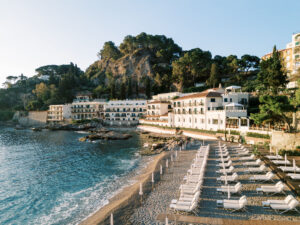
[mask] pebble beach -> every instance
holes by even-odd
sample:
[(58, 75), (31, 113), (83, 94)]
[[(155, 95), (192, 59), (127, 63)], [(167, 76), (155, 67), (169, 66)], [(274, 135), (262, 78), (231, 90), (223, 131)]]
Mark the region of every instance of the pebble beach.
[[(273, 185), (280, 179), (276, 176), (273, 182), (264, 184), (260, 182), (251, 182), (249, 179), (251, 174), (247, 173), (247, 169), (235, 154), (231, 156), (235, 170), (239, 176), (239, 180), (242, 184), (242, 190), (241, 195), (232, 195), (230, 199), (237, 199), (242, 195), (246, 195), (248, 200), (247, 211), (233, 212), (217, 207), (216, 200), (227, 199), (227, 194), (218, 193), (216, 188), (224, 184), (218, 183), (216, 178), (220, 176), (216, 171), (219, 169), (215, 151), (218, 147), (218, 141), (206, 141), (205, 144), (210, 144), (211, 148), (206, 169), (202, 191), (197, 209), (192, 213), (174, 212), (169, 206), (172, 199), (176, 199), (180, 196), (179, 187), (183, 182), (183, 178), (186, 174), (189, 168), (197, 150), (200, 146), (200, 142), (190, 146), (185, 150), (178, 153), (177, 161), (170, 163), (170, 167), (163, 174), (160, 181), (154, 185), (152, 192), (149, 194), (140, 207), (136, 208), (126, 224), (157, 224), (156, 218), (160, 214), (177, 214), (204, 217), (249, 220), (265, 220), (288, 221), (300, 221), (300, 215), (296, 212), (290, 212), (280, 215), (273, 210), (262, 207), (262, 201), (269, 199), (284, 199), (286, 195), (291, 194), (295, 196), (286, 186), (285, 191), (285, 195), (279, 194), (280, 195), (268, 196), (256, 192), (256, 189), (262, 185)], [(238, 144), (226, 143), (230, 151), (237, 147)]]

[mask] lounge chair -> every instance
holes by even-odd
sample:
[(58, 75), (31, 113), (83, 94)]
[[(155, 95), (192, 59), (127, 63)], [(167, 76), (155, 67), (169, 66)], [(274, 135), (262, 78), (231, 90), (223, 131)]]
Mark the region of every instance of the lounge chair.
[(171, 204), (176, 204), (178, 202), (191, 202), (195, 200), (198, 201), (200, 195), (200, 191), (197, 192), (193, 195), (182, 195), (178, 198), (180, 199), (173, 199), (171, 202)]
[(247, 171), (245, 172), (254, 173), (262, 173), (266, 171), (267, 170), (267, 166), (266, 168), (265, 164), (261, 164), (263, 165), (260, 165), (260, 167), (253, 167), (247, 168)]
[(222, 162), (227, 162), (232, 159), (231, 158), (230, 156), (225, 157), (227, 158), (219, 159), (216, 161), (220, 162), (224, 161)]
[(220, 181), (225, 182), (226, 178), (227, 180), (227, 182), (233, 182), (237, 180), (238, 178), (238, 176), (236, 172), (234, 173), (230, 176), (222, 176), (218, 178), (217, 177), (217, 181)]
[(223, 168), (223, 166), (226, 167), (230, 167), (232, 165), (232, 161), (231, 160), (226, 163), (224, 162), (223, 164), (222, 162), (218, 164), (219, 166), (219, 167)]
[(294, 196), (290, 195), (288, 195), (285, 199), (281, 200), (268, 199), (266, 202), (268, 202), (270, 204), (288, 204), (291, 200), (295, 199)]
[(198, 191), (199, 191), (202, 185), (200, 181), (196, 186), (186, 187), (180, 187), (180, 190), (181, 194), (186, 194), (193, 195)]
[(195, 201), (194, 201), (189, 204), (188, 205), (184, 204), (179, 204), (182, 202), (179, 202), (175, 204), (171, 204), (170, 207), (170, 208), (174, 208), (172, 209), (179, 211), (191, 212), (196, 209), (198, 203)]
[(296, 173), (300, 173), (300, 168), (296, 166), (295, 168), (292, 166), (287, 167), (283, 166), (277, 167), (283, 171), (284, 172), (294, 172), (295, 170)]
[(240, 198), (235, 200), (229, 199), (218, 200), (218, 201), (222, 201), (224, 204), (224, 202), (229, 203), (234, 203), (232, 204), (236, 203), (239, 203), (241, 201), (247, 200), (246, 196), (244, 195), (240, 197)]
[(248, 150), (244, 151), (240, 151), (236, 154), (239, 156), (243, 156), (251, 154), (250, 153), (250, 151)]
[(300, 180), (300, 174), (290, 173), (289, 173), (286, 175), (291, 177), (291, 179), (296, 180)]
[(255, 189), (259, 192), (265, 193), (266, 194), (270, 194), (270, 193), (274, 195), (275, 194), (283, 193), (283, 194), (285, 193), (284, 190), (285, 185), (280, 181), (278, 182), (274, 185), (264, 186), (260, 186), (262, 187)]
[(253, 175), (252, 177), (248, 178), (253, 181), (260, 181), (264, 182), (273, 181), (274, 175), (275, 177), (274, 173), (270, 172), (269, 172), (264, 175)]
[(241, 157), (237, 160), (242, 161), (248, 161), (255, 160), (255, 156), (253, 153), (251, 156), (245, 157)]
[(270, 160), (278, 160), (283, 159), (283, 157), (279, 155), (268, 155), (264, 157), (268, 158)]
[(241, 198), (243, 199), (239, 199), (238, 202), (234, 202), (224, 201), (223, 204), (223, 208), (225, 209), (232, 210), (232, 212), (238, 211), (241, 210), (246, 210), (247, 199), (245, 198)]
[(262, 162), (260, 159), (255, 160), (257, 161), (248, 162), (244, 162), (243, 165), (248, 166), (260, 166)]
[(240, 195), (242, 187), (242, 186), (240, 182), (238, 182), (238, 183), (232, 186), (221, 186), (221, 188), (217, 188), (217, 192), (228, 193), (228, 190), (231, 194), (235, 194), (239, 193)]
[[(278, 213), (282, 214), (286, 212), (294, 210), (295, 211), (299, 213), (300, 213), (296, 207), (300, 204), (299, 203), (296, 199), (292, 199), (288, 204), (270, 204), (270, 207), (276, 211)], [(281, 211), (283, 212), (280, 212)]]
[(221, 169), (216, 172), (219, 173), (223, 173), (221, 174), (227, 173), (231, 173), (229, 174), (233, 173), (234, 168), (235, 167), (231, 166), (227, 169)]
[(282, 160), (272, 160), (270, 161), (277, 165), (291, 165), (291, 162), (287, 160), (288, 161)]

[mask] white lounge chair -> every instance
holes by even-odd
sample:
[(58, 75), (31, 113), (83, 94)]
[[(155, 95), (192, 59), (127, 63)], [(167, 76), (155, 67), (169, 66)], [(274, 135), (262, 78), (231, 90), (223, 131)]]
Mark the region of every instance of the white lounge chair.
[(295, 168), (292, 166), (287, 167), (283, 166), (277, 167), (283, 171), (284, 172), (293, 172), (300, 173), (300, 168), (296, 166)]
[(262, 162), (260, 159), (255, 160), (257, 161), (248, 162), (244, 162), (243, 165), (248, 166), (260, 166)]
[(283, 157), (279, 155), (269, 155), (265, 156), (265, 157), (271, 160), (276, 160), (283, 159)]
[(266, 202), (268, 202), (270, 204), (288, 204), (291, 200), (295, 199), (294, 196), (290, 195), (288, 195), (285, 199), (281, 200), (272, 199), (268, 199)]
[(224, 162), (223, 164), (222, 162), (218, 164), (219, 166), (219, 167), (223, 168), (224, 165), (224, 167), (228, 167), (232, 166), (232, 161), (231, 160), (226, 163)]
[(286, 175), (291, 177), (291, 179), (296, 180), (300, 180), (300, 174), (290, 173), (289, 173)]
[(221, 169), (216, 172), (219, 173), (223, 173), (221, 174), (227, 173), (231, 173), (229, 174), (233, 173), (234, 168), (235, 167), (231, 166), (227, 169)]
[(272, 160), (270, 161), (277, 165), (291, 165), (291, 162), (287, 160), (286, 161), (284, 160)]
[(253, 181), (263, 181), (261, 182), (273, 181), (273, 179), (275, 175), (274, 173), (270, 172), (266, 173), (268, 174), (262, 175), (253, 175), (252, 177), (248, 178)]
[(198, 203), (195, 201), (191, 202), (189, 205), (181, 204), (180, 203), (180, 202), (175, 204), (171, 204), (170, 207), (171, 208), (176, 209), (174, 210), (180, 211), (191, 212), (196, 209)]
[(241, 210), (246, 210), (247, 199), (245, 198), (238, 200), (238, 202), (234, 202), (224, 201), (223, 204), (223, 208), (226, 209), (232, 210), (232, 212), (238, 211)]
[(220, 162), (224, 161), (222, 162), (227, 162), (232, 159), (231, 158), (230, 156), (225, 157), (227, 158), (219, 159), (216, 161)]
[(233, 194), (241, 193), (242, 186), (240, 182), (238, 182), (238, 183), (232, 186), (229, 186), (229, 187), (225, 185), (226, 186), (221, 186), (221, 188), (217, 188), (217, 191), (220, 192), (224, 193), (228, 193), (228, 191)]
[(251, 156), (245, 157), (241, 157), (237, 160), (242, 161), (248, 161), (255, 160), (255, 156), (253, 153)]
[(273, 195), (275, 194), (284, 193), (284, 191), (285, 185), (280, 181), (278, 182), (274, 185), (262, 186), (261, 187), (256, 189), (259, 193), (260, 192), (267, 194), (273, 194)]
[(245, 156), (250, 154), (250, 151), (248, 150), (244, 151), (242, 151), (237, 153), (237, 156)]
[(195, 200), (198, 201), (200, 195), (200, 191), (197, 192), (193, 195), (182, 195), (178, 198), (180, 199), (173, 199), (171, 202), (171, 204), (175, 204), (179, 202), (191, 202)]
[[(279, 211), (281, 215), (282, 214), (286, 212), (294, 210), (295, 211), (299, 213), (300, 213), (296, 207), (300, 204), (299, 203), (296, 199), (292, 199), (288, 204), (270, 204), (270, 207), (275, 210), (275, 211), (279, 213)], [(283, 212), (280, 212), (281, 211)]]
[(233, 182), (237, 180), (238, 178), (238, 176), (236, 172), (234, 173), (230, 176), (222, 176), (218, 178), (217, 177), (217, 181), (220, 181), (225, 182), (226, 179), (228, 183), (229, 182)]
[(253, 173), (262, 173), (266, 171), (267, 170), (267, 166), (266, 168), (265, 164), (261, 164), (263, 165), (260, 165), (260, 167), (253, 167), (247, 168), (246, 172)]

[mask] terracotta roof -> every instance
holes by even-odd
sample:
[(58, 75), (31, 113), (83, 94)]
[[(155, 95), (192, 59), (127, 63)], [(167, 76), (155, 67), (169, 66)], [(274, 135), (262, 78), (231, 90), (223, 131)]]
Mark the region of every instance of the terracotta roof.
[(176, 99), (177, 102), (177, 100), (190, 99), (194, 98), (207, 97), (221, 97), (221, 93), (213, 91), (204, 91), (202, 92), (186, 96), (184, 96), (180, 98)]

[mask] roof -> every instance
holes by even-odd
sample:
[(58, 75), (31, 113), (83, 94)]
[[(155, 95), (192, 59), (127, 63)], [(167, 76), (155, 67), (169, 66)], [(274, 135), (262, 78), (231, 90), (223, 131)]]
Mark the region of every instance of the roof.
[(225, 89), (227, 90), (240, 89), (241, 89), (241, 86), (230, 86)]
[(190, 99), (194, 98), (209, 97), (222, 97), (221, 94), (221, 93), (213, 91), (206, 91), (208, 90), (198, 93), (194, 94), (181, 97), (177, 99), (176, 98), (176, 102), (178, 100)]

